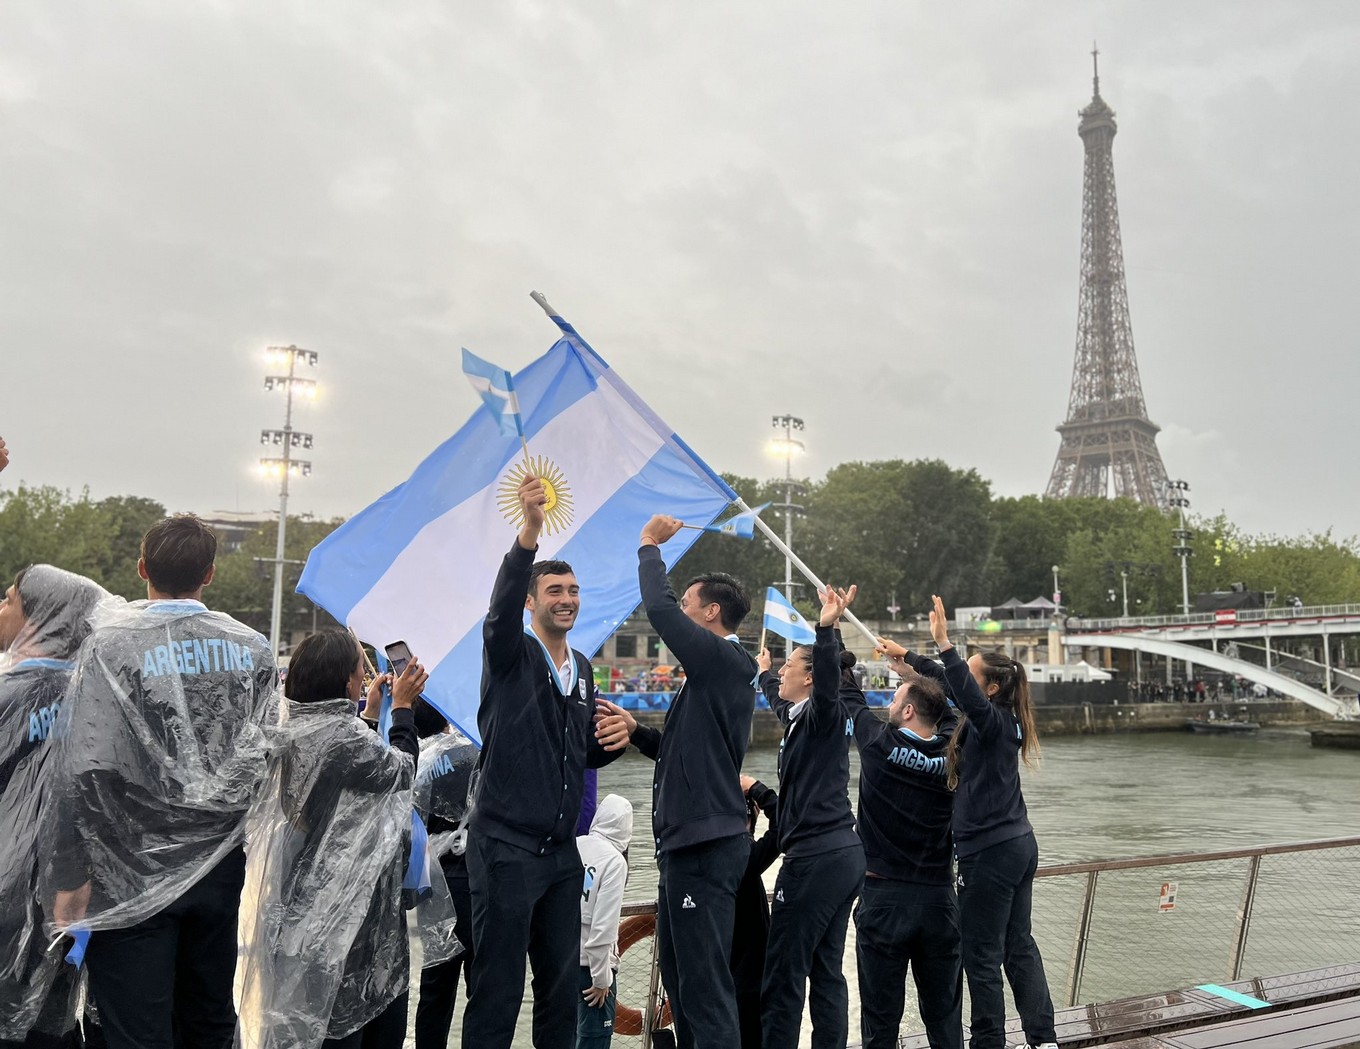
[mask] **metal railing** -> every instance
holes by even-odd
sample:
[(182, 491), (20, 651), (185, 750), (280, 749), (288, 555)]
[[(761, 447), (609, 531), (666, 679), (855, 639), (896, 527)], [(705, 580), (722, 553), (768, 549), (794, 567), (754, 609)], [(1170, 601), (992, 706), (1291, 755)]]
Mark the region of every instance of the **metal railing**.
[[(1360, 860), (1360, 836), (1235, 849), (1048, 866), (1037, 871), (1035, 936), (1052, 943), (1053, 935), (1044, 936), (1038, 913), (1048, 879), (1080, 880), (1083, 886), (1064, 981), (1064, 1003), (1070, 1006), (1086, 1001), (1153, 992), (1198, 981), (1241, 979), (1250, 953), (1257, 974), (1270, 975), (1360, 958)], [(1091, 960), (1093, 940), (1119, 959), (1119, 980), (1101, 974), (1098, 995), (1081, 993)], [(1175, 883), (1174, 905), (1163, 911), (1162, 886)], [(1320, 904), (1346, 916), (1340, 925), (1319, 915)], [(1051, 987), (1056, 987), (1054, 957), (1045, 952)], [(1098, 916), (1106, 918), (1105, 936), (1094, 932)], [(1351, 902), (1349, 908), (1333, 908), (1338, 893)], [(1257, 910), (1264, 891), (1268, 909), (1258, 918)], [(1111, 897), (1103, 913), (1098, 905), (1103, 892)], [(1280, 960), (1269, 965), (1271, 950)]]
[[(1072, 1006), (1211, 982), (1228, 982), (1249, 975), (1277, 975), (1360, 959), (1360, 836), (1244, 848), (1051, 865), (1038, 869), (1034, 890), (1033, 932), (1039, 942), (1055, 1004)], [(618, 979), (618, 1003), (640, 1012), (642, 1047), (649, 1049), (660, 987), (654, 936), (648, 933), (623, 953)], [(844, 968), (851, 987), (851, 1029), (858, 1029), (853, 922), (847, 940)], [(655, 918), (655, 902), (625, 904), (623, 920)], [(910, 995), (904, 1027), (920, 1027)], [(1175, 886), (1174, 899), (1162, 890)]]
[[(1125, 618), (1117, 617), (1083, 618), (1071, 617), (1066, 621), (1068, 632), (1105, 631), (1151, 627), (1175, 627), (1212, 626), (1218, 623), (1215, 612)], [(1274, 622), (1342, 617), (1360, 617), (1360, 604), (1350, 603), (1293, 608), (1288, 606), (1265, 609), (1235, 609), (1235, 624)]]

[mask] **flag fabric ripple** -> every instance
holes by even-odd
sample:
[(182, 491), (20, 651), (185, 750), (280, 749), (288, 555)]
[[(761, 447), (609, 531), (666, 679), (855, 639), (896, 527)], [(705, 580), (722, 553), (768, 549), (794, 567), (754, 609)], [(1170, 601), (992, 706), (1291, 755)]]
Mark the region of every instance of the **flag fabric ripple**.
[(769, 506), (768, 502), (733, 516), (721, 522), (709, 525), (703, 530), (752, 540), (755, 532), (757, 519), (760, 513)]
[(768, 587), (766, 596), (763, 625), (765, 629), (785, 638), (795, 644), (811, 644), (815, 642), (815, 631), (812, 625), (798, 612), (781, 592), (774, 587)]
[[(492, 413), (481, 410), (419, 465), (409, 479), (341, 526), (310, 553), (297, 589), (378, 648), (403, 639), (431, 674), (424, 695), (472, 740), (480, 743), (476, 720), (482, 662), (481, 628), (500, 561), (515, 540), (516, 527), (504, 518), (497, 501), (500, 482), (524, 455), (518, 437), (505, 434)], [(566, 528), (541, 538), (538, 559), (557, 558), (571, 562), (581, 588), (581, 612), (569, 639), (573, 647), (591, 656), (639, 603), (635, 550), (641, 528), (653, 513), (671, 514), (689, 523), (709, 525), (737, 498), (736, 493), (681, 440), (568, 324), (556, 318), (564, 333), (549, 351), (513, 377), (530, 455), (547, 457), (560, 469), (572, 496), (574, 518)], [(661, 548), (669, 569), (702, 532), (684, 530)]]

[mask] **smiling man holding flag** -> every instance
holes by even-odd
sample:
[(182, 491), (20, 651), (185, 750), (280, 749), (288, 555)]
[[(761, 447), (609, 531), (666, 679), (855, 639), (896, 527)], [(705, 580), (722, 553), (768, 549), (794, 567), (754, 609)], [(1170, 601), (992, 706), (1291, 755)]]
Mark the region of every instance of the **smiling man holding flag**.
[[(580, 870), (574, 844), (584, 766), (608, 760), (590, 737), (594, 692), (587, 652), (594, 651), (638, 605), (639, 583), (627, 556), (640, 524), (659, 509), (704, 525), (717, 519), (738, 497), (558, 315), (548, 310), (563, 335), (546, 354), (515, 375), (466, 353), (463, 367), (485, 405), (405, 482), (345, 524), (311, 552), (299, 589), (371, 643), (404, 639), (431, 671), (423, 696), (483, 748), (467, 850), (476, 956), (462, 1044), (493, 1048), (509, 1046), (523, 992), (526, 952), (534, 969), (534, 1045), (570, 1047), (575, 1032)], [(701, 533), (696, 529), (673, 539), (658, 562), (662, 577)], [(507, 555), (503, 517), (520, 532)]]
[[(467, 852), (475, 957), (463, 1027), (463, 1045), (509, 1049), (524, 990), (526, 951), (534, 971), (534, 1044), (541, 1049), (574, 1045), (581, 863), (574, 841), (585, 767), (600, 767), (618, 756), (603, 751), (592, 735), (595, 693), (590, 661), (566, 640), (580, 609), (579, 587), (570, 565), (558, 560), (534, 561), (546, 515), (547, 492), (540, 478), (528, 477), (517, 488), (525, 521), (497, 576), (483, 630), (484, 651), (478, 724), (482, 737)], [(527, 607), (532, 616), (528, 630), (523, 627), (522, 612)]]

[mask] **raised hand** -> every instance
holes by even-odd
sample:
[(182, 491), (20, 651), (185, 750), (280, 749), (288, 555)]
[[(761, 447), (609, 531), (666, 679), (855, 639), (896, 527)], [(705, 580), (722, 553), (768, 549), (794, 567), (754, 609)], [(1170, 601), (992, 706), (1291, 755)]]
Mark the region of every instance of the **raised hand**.
[(517, 493), (523, 515), (523, 524), (520, 536), (521, 545), (528, 549), (536, 548), (538, 535), (546, 520), (547, 491), (541, 479), (528, 475), (518, 486)]
[(933, 595), (933, 607), (929, 614), (930, 629), (933, 639), (941, 651), (952, 647), (948, 637), (948, 621), (942, 599), (937, 595)]
[(677, 533), (684, 524), (678, 519), (668, 515), (655, 515), (648, 522), (641, 532), (640, 541), (644, 544), (651, 542), (659, 546), (667, 541)]
[(761, 674), (770, 671), (772, 664), (772, 658), (769, 652), (768, 648), (762, 648), (756, 659), (758, 670)]
[(887, 659), (900, 658), (906, 655), (907, 650), (900, 644), (882, 636), (876, 636), (875, 652)]
[(413, 657), (402, 673), (392, 684), (393, 709), (411, 708), (423, 689), (429, 677), (428, 671)]
[(822, 600), (822, 608), (819, 622), (822, 627), (834, 625), (853, 601), (857, 591), (857, 586), (853, 585), (847, 589), (837, 589), (829, 585), (823, 590), (819, 591), (819, 596)]

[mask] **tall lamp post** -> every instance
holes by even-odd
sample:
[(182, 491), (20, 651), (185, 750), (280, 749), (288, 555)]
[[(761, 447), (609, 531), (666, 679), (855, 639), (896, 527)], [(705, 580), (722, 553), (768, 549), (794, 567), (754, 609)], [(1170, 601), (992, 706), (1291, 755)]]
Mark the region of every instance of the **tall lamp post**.
[(1179, 511), (1179, 527), (1173, 530), (1173, 553), (1179, 557), (1181, 562), (1182, 592), (1182, 613), (1188, 616), (1190, 612), (1188, 585), (1188, 558), (1194, 553), (1188, 543), (1194, 534), (1186, 528), (1186, 511), (1191, 504), (1185, 494), (1189, 489), (1189, 484), (1182, 480), (1168, 480), (1166, 484), (1168, 491), (1168, 504)]
[(1056, 662), (1060, 665), (1065, 664), (1066, 650), (1060, 645), (1061, 630), (1060, 621), (1062, 596), (1059, 579), (1060, 566), (1055, 564), (1050, 567), (1053, 575), (1053, 602), (1055, 606), (1049, 630), (1049, 662)]
[(274, 565), (274, 578), (269, 637), (272, 652), (275, 658), (279, 656), (285, 544), (289, 483), (292, 476), (310, 477), (312, 466), (311, 461), (293, 458), (294, 449), (311, 450), (314, 435), (293, 430), (292, 423), (294, 394), (311, 401), (316, 395), (316, 383), (314, 379), (298, 377), (296, 373), (299, 363), (315, 368), (319, 359), (316, 352), (290, 345), (286, 347), (269, 347), (266, 352), (266, 360), (271, 369), (288, 369), (286, 375), (272, 374), (264, 378), (266, 391), (284, 390), (286, 398), (285, 423), (283, 429), (261, 429), (261, 445), (278, 450), (281, 454), (260, 458), (260, 472), (264, 476), (280, 479), (280, 501)]
[[(783, 434), (772, 439), (769, 445), (771, 453), (784, 455), (786, 465), (785, 486), (785, 502), (776, 506), (783, 510), (785, 523), (784, 538), (786, 548), (792, 550), (792, 522), (794, 512), (803, 508), (793, 503), (794, 485), (791, 467), (793, 455), (805, 453), (805, 444), (793, 435), (804, 431), (804, 421), (800, 418), (785, 414), (772, 416), (772, 427)], [(787, 554), (784, 590), (786, 598), (792, 601), (794, 584), (792, 559)]]

